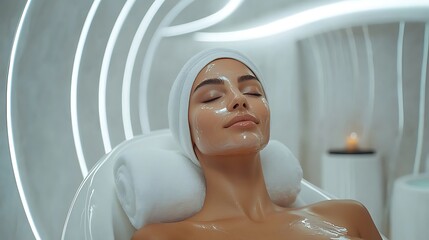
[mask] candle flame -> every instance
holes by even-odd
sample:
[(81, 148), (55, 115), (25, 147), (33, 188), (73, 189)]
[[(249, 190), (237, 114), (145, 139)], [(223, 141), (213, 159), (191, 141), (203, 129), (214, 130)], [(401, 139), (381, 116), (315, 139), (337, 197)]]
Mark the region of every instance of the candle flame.
[(356, 132), (353, 132), (347, 137), (346, 142), (346, 147), (347, 151), (356, 151), (358, 148), (358, 137)]

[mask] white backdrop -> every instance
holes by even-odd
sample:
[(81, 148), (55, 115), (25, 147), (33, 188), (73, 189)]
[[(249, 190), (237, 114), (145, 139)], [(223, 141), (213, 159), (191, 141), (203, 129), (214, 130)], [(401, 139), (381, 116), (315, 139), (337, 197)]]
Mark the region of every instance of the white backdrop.
[[(181, 66), (190, 56), (204, 48), (221, 46), (238, 49), (253, 59), (266, 79), (272, 114), (272, 137), (286, 143), (302, 162), (306, 179), (316, 184), (320, 183), (320, 156), (330, 148), (343, 146), (345, 137), (354, 130), (361, 138), (361, 146), (375, 148), (384, 161), (386, 181), (411, 172), (417, 155), (423, 160), (428, 154), (428, 97), (421, 100), (421, 87), (427, 76), (421, 77), (424, 45), (425, 23), (420, 20), (401, 24), (399, 20), (411, 18), (394, 12), (382, 19), (375, 14), (362, 19), (356, 17), (345, 21), (327, 21), (264, 38), (234, 42), (197, 41), (193, 33), (169, 37), (156, 38), (158, 29), (171, 17), (170, 25), (178, 25), (203, 18), (222, 9), (228, 1), (194, 2), (174, 17), (175, 1), (166, 1), (154, 15), (135, 51), (131, 51), (139, 27), (153, 1), (31, 1), (20, 36), (12, 71), (8, 79), (8, 65), (14, 37), (26, 1), (8, 1), (1, 9), (1, 121), (1, 159), (0, 234), (7, 239), (30, 239), (32, 234), (24, 214), (12, 171), (11, 159), (17, 163), (16, 168), (37, 233), (44, 239), (58, 239), (71, 200), (85, 172), (107, 151), (128, 137), (148, 131), (167, 127), (166, 103), (170, 86)], [(226, 19), (202, 31), (215, 32), (239, 30), (272, 22), (313, 6), (315, 2), (275, 1), (270, 4), (262, 4), (256, 0), (247, 0)], [(130, 112), (124, 112), (123, 90), (126, 73), (132, 73), (128, 92)], [(136, 53), (131, 72), (126, 66), (132, 53)], [(398, 79), (398, 52), (402, 71), (402, 79)], [(426, 113), (421, 124), (422, 104)], [(420, 16), (425, 9), (410, 15)], [(147, 101), (147, 109), (138, 104)], [(13, 143), (14, 151), (10, 152), (9, 143)], [(6, 102), (10, 103), (11, 111), (7, 111)], [(96, 10), (90, 22), (91, 9)], [(84, 39), (85, 26), (90, 26)], [(141, 87), (147, 82), (147, 92)], [(6, 90), (11, 83), (9, 96)], [(368, 24), (361, 19), (371, 20)], [(418, 151), (419, 144), (424, 147)]]

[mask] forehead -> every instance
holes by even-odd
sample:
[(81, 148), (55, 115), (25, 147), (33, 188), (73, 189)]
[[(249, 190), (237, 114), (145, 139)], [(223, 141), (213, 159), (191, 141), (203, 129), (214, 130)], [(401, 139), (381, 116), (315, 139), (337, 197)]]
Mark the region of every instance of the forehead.
[(249, 69), (246, 65), (239, 61), (235, 59), (225, 58), (220, 58), (222, 59), (217, 59), (211, 62), (204, 67), (199, 73), (196, 78), (194, 82), (194, 86), (207, 79), (214, 78), (224, 78), (232, 80), (240, 76), (247, 75), (251, 75), (255, 76), (251, 69)]

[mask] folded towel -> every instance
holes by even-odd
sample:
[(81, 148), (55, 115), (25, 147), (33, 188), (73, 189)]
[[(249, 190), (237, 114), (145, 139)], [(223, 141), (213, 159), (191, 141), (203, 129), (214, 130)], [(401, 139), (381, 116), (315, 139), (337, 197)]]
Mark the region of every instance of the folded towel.
[(132, 152), (125, 152), (118, 160), (115, 166), (115, 179), (117, 195), (124, 210), (133, 226), (137, 229), (148, 223), (168, 222), (181, 220), (192, 215), (198, 211), (202, 205), (205, 194), (204, 180), (200, 169), (188, 159), (178, 152), (153, 148), (155, 149), (138, 149)]
[[(125, 212), (133, 226), (138, 229), (149, 223), (172, 222), (188, 218), (201, 209), (205, 195), (204, 177), (200, 168), (193, 164), (191, 160), (180, 152), (169, 149), (162, 149), (132, 144), (127, 150), (125, 145), (118, 157), (114, 169), (116, 189), (117, 196)], [(294, 202), (300, 190), (300, 184), (302, 177), (302, 170), (299, 162), (285, 145), (272, 139), (267, 146), (261, 151), (261, 160), (264, 176), (269, 194), (273, 202), (281, 206), (287, 206)]]
[(301, 189), (301, 181), (303, 177), (303, 172), (300, 163), (286, 146), (280, 142), (275, 140), (270, 140), (268, 144), (261, 152), (261, 162), (265, 181), (268, 192), (273, 202), (280, 206), (286, 207), (292, 204), (295, 200)]

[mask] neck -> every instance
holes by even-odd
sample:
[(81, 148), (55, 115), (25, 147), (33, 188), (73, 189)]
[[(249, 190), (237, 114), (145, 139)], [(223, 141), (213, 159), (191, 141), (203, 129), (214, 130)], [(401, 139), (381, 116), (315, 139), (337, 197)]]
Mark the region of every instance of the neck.
[(198, 152), (197, 155), (203, 170), (206, 181), (206, 195), (203, 207), (200, 213), (195, 217), (207, 220), (212, 220), (241, 217), (245, 217), (254, 221), (263, 221), (266, 215), (272, 213), (277, 207), (270, 199), (267, 191), (263, 175), (259, 152), (250, 154), (226, 156), (205, 156)]

